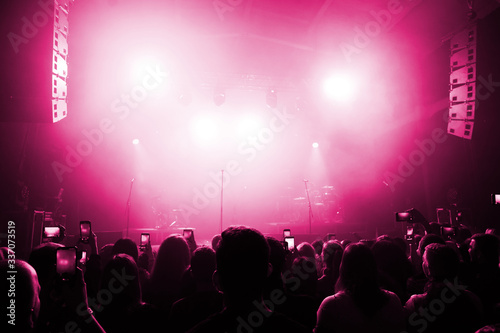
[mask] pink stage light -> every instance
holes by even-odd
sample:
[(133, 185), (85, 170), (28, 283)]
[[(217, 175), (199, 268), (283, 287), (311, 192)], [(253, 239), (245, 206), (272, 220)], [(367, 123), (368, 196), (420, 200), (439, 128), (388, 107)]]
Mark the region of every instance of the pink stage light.
[(138, 141), (140, 140), (136, 138), (132, 140), (132, 144), (134, 145), (138, 145), (140, 141)]
[(319, 146), (320, 145), (316, 142), (313, 142), (312, 145), (313, 148), (318, 148)]
[(356, 83), (354, 78), (350, 75), (339, 73), (328, 78), (324, 81), (323, 88), (324, 92), (328, 98), (338, 102), (348, 102), (353, 100), (355, 96), (356, 92)]
[(209, 118), (198, 118), (193, 121), (191, 125), (191, 132), (193, 140), (197, 143), (201, 145), (205, 145), (211, 143), (215, 140), (217, 136), (218, 128), (216, 122)]
[(238, 136), (238, 138), (245, 138), (249, 135), (251, 135), (257, 133), (262, 127), (262, 125), (261, 121), (258, 116), (250, 114), (241, 118), (238, 122), (238, 124), (236, 128)]

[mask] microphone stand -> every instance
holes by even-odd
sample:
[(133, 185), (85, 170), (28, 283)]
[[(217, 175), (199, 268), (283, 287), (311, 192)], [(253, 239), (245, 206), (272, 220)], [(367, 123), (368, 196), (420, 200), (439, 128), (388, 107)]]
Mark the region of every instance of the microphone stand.
[(127, 200), (126, 209), (127, 221), (126, 232), (126, 236), (128, 239), (129, 235), (129, 229), (130, 213), (131, 197), (134, 180), (135, 179), (134, 177), (131, 181), (129, 195)]
[(309, 231), (310, 235), (312, 231), (312, 222), (313, 214), (309, 194), (308, 185), (307, 187), (308, 180), (303, 179), (305, 180), (304, 181), (306, 193), (308, 204), (308, 211), (309, 227)]

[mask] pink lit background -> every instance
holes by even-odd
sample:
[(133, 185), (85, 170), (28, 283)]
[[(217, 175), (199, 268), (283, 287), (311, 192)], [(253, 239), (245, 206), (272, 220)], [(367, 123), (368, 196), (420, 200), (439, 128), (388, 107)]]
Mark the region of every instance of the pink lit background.
[[(481, 136), (473, 143), (451, 136), (427, 146), (428, 154), (411, 154), (431, 140), (436, 129), (446, 133), (449, 54), (445, 36), (467, 23), (466, 1), (401, 1), (393, 8), (390, 1), (275, 1), (253, 0), (229, 1), (152, 1), (75, 1), (70, 11), (68, 118), (56, 124), (1, 124), (7, 145), (3, 149), (6, 162), (3, 174), (16, 174), (20, 146), (27, 132), (29, 158), (24, 171), (32, 189), (31, 205), (43, 208), (51, 205), (60, 188), (64, 188), (63, 200), (68, 232), (77, 234), (79, 220), (91, 220), (96, 231), (123, 231), (127, 225), (126, 207), (131, 187), (129, 228), (195, 228), (198, 239), (207, 239), (220, 231), (221, 207), (221, 170), (224, 170), (223, 225), (245, 224), (269, 233), (279, 233), (285, 226), (300, 234), (310, 232), (305, 187), (307, 183), (313, 206), (312, 233), (323, 235), (332, 231), (356, 232), (367, 238), (398, 229), (392, 214), (415, 206), (434, 220), (435, 208), (447, 204), (447, 191), (457, 188), (463, 201), (481, 220), (482, 205), (476, 194), (486, 198), (500, 180), (489, 171), (496, 169), (499, 159), (485, 153), (472, 162), (473, 150), (491, 140)], [(485, 15), (499, 5), (494, 1), (478, 1), (478, 15)], [(398, 180), (400, 164), (412, 157), (419, 163)], [(266, 95), (274, 89), (276, 106), (266, 105)], [(224, 92), (224, 100), (213, 103), (216, 88)]]

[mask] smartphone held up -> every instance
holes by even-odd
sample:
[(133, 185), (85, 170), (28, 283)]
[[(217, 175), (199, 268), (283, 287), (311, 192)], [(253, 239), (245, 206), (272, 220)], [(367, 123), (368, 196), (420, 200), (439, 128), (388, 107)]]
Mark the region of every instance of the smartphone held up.
[(89, 221), (80, 221), (80, 240), (85, 243), (88, 243), (91, 235), (91, 222)]
[(291, 237), (285, 237), (284, 240), (287, 244), (287, 249), (290, 251), (294, 251), (295, 249), (295, 237), (293, 236), (289, 236)]
[(77, 251), (76, 247), (61, 247), (56, 250), (56, 270), (59, 276), (64, 280), (68, 280), (73, 277), (76, 271), (77, 265)]
[(147, 246), (150, 246), (150, 234), (148, 233), (141, 233), (139, 247), (140, 250), (142, 251), (146, 250)]

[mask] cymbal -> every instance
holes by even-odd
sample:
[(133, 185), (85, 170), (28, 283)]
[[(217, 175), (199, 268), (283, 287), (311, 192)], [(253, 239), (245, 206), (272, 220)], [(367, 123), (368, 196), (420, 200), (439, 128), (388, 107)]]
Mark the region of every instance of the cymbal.
[(326, 189), (334, 189), (334, 186), (324, 186), (321, 188)]

